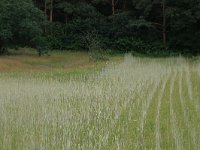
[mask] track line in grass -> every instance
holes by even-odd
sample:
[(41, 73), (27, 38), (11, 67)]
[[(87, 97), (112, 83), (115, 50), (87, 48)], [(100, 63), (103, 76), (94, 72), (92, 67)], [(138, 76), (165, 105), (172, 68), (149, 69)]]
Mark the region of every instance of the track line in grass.
[(172, 100), (174, 88), (175, 81), (177, 74), (176, 72), (175, 72), (171, 80), (170, 87), (170, 94), (169, 98), (170, 104), (170, 115), (171, 131), (172, 135), (175, 142), (175, 146), (177, 150), (183, 150), (183, 146), (180, 133), (178, 132), (180, 132), (178, 128), (176, 117), (176, 114), (174, 112)]
[[(116, 119), (113, 127), (109, 129), (109, 135), (107, 144), (102, 146), (105, 149), (118, 149), (116, 148), (125, 149), (132, 149), (136, 146), (135, 145), (134, 141), (136, 141), (137, 129), (137, 125), (139, 122), (138, 120), (139, 112), (142, 102), (143, 99), (147, 96), (145, 92), (141, 91), (136, 91), (140, 93), (132, 93), (133, 97), (130, 99), (125, 100), (126, 104), (123, 106), (121, 110), (118, 118)], [(146, 83), (147, 87), (142, 88), (141, 90), (146, 90), (144, 91), (151, 89), (150, 83)], [(124, 103), (123, 100), (122, 103)], [(143, 93), (145, 94), (140, 94)], [(118, 144), (118, 148), (117, 146)]]
[(131, 119), (129, 119), (127, 127), (128, 127), (126, 137), (126, 143), (124, 148), (127, 149), (137, 149), (138, 147), (138, 138), (140, 137), (140, 133), (139, 129), (141, 113), (143, 102), (144, 99), (147, 99), (148, 95), (148, 92), (146, 91), (150, 91), (152, 90), (152, 86), (156, 86), (153, 83), (149, 84), (147, 82), (146, 86), (147, 85), (143, 90), (145, 90), (144, 95), (139, 95), (138, 99), (136, 100), (136, 104), (133, 110), (129, 109), (131, 110), (129, 112), (131, 117), (128, 117)]
[[(196, 116), (197, 116), (199, 120), (200, 118), (200, 98), (199, 100), (200, 94), (199, 95), (200, 91), (200, 76), (196, 75), (198, 74), (196, 73), (191, 70), (189, 70), (189, 66), (186, 72), (186, 77), (190, 79), (187, 81), (187, 85), (189, 88), (188, 94), (191, 101), (192, 101), (191, 106), (192, 104), (196, 112)], [(188, 76), (190, 77), (187, 77)]]
[[(183, 87), (182, 91), (184, 99), (185, 106), (189, 122), (190, 122), (189, 124), (191, 129), (190, 130), (191, 133), (195, 133), (196, 141), (196, 143), (194, 143), (194, 149), (200, 149), (200, 147), (198, 143), (200, 142), (200, 124), (199, 126), (200, 119), (199, 115), (196, 109), (195, 108), (195, 101), (190, 99), (190, 95), (188, 93), (188, 89), (186, 88), (188, 85), (186, 80), (184, 80), (183, 85), (184, 89)], [(185, 79), (187, 75), (187, 74), (185, 71), (184, 76)]]
[[(103, 149), (113, 149), (124, 148), (125, 144), (124, 143), (132, 141), (134, 139), (128, 139), (128, 141), (125, 141), (126, 137), (129, 132), (129, 130), (128, 132), (130, 122), (134, 121), (131, 119), (134, 119), (132, 115), (133, 115), (131, 111), (134, 110), (135, 110), (136, 100), (139, 99), (139, 95), (135, 93), (132, 93), (133, 97), (130, 99), (124, 100), (126, 101), (121, 101), (122, 104), (120, 104), (121, 105), (121, 109), (119, 110), (118, 115), (114, 118), (114, 122), (112, 127), (108, 129), (109, 132), (107, 141), (109, 141), (106, 144), (102, 145)], [(127, 143), (126, 145), (133, 147), (133, 145), (129, 145), (134, 143)], [(126, 95), (125, 93), (122, 94)]]
[(185, 126), (186, 126), (189, 133), (188, 134), (190, 135), (192, 144), (194, 144), (191, 146), (195, 146), (197, 143), (197, 138), (196, 133), (194, 129), (194, 128), (191, 127), (191, 123), (189, 119), (189, 116), (187, 112), (187, 108), (185, 104), (185, 98), (183, 96), (183, 92), (182, 94), (183, 88), (183, 69), (181, 66), (180, 70), (179, 81), (179, 98), (181, 105), (183, 115), (183, 119)]
[(180, 71), (177, 70), (177, 75), (175, 81), (173, 94), (172, 105), (174, 109), (174, 115), (176, 116), (177, 126), (179, 130), (180, 136), (181, 142), (182, 140), (182, 145), (186, 150), (191, 149), (192, 141), (191, 143), (191, 138), (190, 138), (188, 130), (184, 120), (184, 117), (181, 104), (179, 96), (179, 81)]
[(193, 71), (191, 73), (191, 80), (193, 87), (192, 85), (193, 97), (193, 101), (195, 109), (196, 112), (199, 118), (200, 118), (199, 113), (200, 115), (200, 98), (199, 100), (200, 94), (200, 77), (197, 72)]
[(139, 123), (140, 121), (139, 125), (138, 130), (139, 128), (139, 133), (137, 142), (136, 146), (137, 150), (138, 148), (142, 148), (144, 145), (144, 126), (146, 122), (145, 123), (146, 119), (148, 110), (151, 102), (157, 90), (158, 86), (160, 82), (161, 81), (156, 81), (156, 84), (155, 82), (154, 86), (148, 95), (146, 101), (142, 103), (141, 114), (140, 118), (138, 119), (140, 119)]
[(164, 93), (167, 82), (169, 77), (167, 75), (163, 82), (163, 85), (162, 85), (160, 93), (158, 97), (158, 101), (156, 113), (155, 128), (155, 148), (156, 150), (160, 150), (161, 149), (160, 142), (161, 138), (160, 140), (161, 136), (160, 129), (160, 110), (162, 102), (162, 100)]
[(189, 64), (187, 64), (187, 66), (185, 68), (186, 76), (187, 90), (189, 97), (190, 101), (194, 100), (193, 99), (192, 85), (190, 72), (189, 68)]
[(170, 74), (166, 84), (164, 92), (161, 100), (160, 115), (160, 136), (161, 134), (160, 143), (160, 148), (163, 149), (175, 149), (175, 142), (172, 137), (173, 137), (172, 133), (171, 132), (170, 113), (170, 101), (169, 99), (170, 95), (170, 91), (171, 81), (173, 77), (174, 73), (172, 68), (169, 68)]
[(152, 101), (149, 107), (148, 113), (146, 119), (144, 129), (144, 137), (143, 135), (144, 139), (142, 149), (151, 149), (155, 148), (155, 144), (154, 140), (151, 139), (154, 139), (155, 135), (155, 123), (156, 111), (155, 107), (158, 101), (158, 98), (162, 84), (162, 82), (161, 82), (158, 87), (157, 90), (154, 95), (152, 99)]
[(190, 69), (189, 70), (189, 66), (188, 64), (185, 68), (186, 84), (187, 90), (187, 94), (190, 101), (189, 101), (193, 108), (194, 108), (195, 112), (197, 115), (196, 117), (199, 119), (200, 119), (200, 116), (198, 115), (200, 110), (199, 109), (199, 103), (195, 98), (194, 96), (193, 96), (196, 90), (197, 89), (192, 88), (197, 84), (199, 83), (197, 83), (198, 81), (197, 79), (193, 84), (191, 80), (192, 73)]

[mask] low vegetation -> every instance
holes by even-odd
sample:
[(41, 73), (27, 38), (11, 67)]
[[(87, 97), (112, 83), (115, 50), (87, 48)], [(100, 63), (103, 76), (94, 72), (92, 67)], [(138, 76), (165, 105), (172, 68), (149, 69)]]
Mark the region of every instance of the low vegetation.
[(41, 74), (38, 78), (30, 77), (29, 78), (0, 75), (0, 149), (14, 149), (18, 150), (33, 149), (96, 149), (181, 149), (179, 150), (188, 149), (200, 149), (199, 143), (200, 139), (199, 115), (200, 111), (200, 59), (170, 58), (157, 59), (143, 58), (138, 58), (127, 55), (122, 63), (110, 64), (100, 71), (86, 75), (80, 76), (80, 79), (67, 79), (63, 76), (59, 81), (52, 78), (47, 78)]

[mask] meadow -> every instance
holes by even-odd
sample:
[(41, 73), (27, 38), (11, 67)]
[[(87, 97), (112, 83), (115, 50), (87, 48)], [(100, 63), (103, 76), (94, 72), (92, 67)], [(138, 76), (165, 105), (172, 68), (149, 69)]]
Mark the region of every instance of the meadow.
[[(17, 56), (9, 56), (9, 58), (0, 58), (1, 63), (0, 68), (0, 149), (5, 150), (76, 150), (81, 149), (90, 150), (95, 150), (99, 149), (106, 150), (122, 150), (143, 149), (196, 150), (200, 149), (200, 86), (200, 58), (190, 59), (180, 57), (172, 58), (142, 58), (125, 55), (123, 59), (115, 57), (111, 61), (102, 63), (88, 63), (88, 55), (69, 53), (71, 57), (67, 58), (60, 54), (54, 54), (51, 59), (46, 56), (40, 59), (24, 56), (23, 62), (17, 61)], [(81, 60), (76, 59), (76, 55), (83, 55)], [(13, 57), (11, 63), (4, 63)]]

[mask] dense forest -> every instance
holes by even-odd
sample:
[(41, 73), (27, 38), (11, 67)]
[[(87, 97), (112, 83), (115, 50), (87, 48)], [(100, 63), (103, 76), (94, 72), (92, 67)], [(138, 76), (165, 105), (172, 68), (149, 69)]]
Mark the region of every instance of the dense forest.
[(200, 50), (200, 0), (0, 0), (0, 54), (6, 53), (6, 48), (14, 48), (28, 46), (36, 48), (40, 54), (51, 49), (62, 50), (86, 50), (101, 49), (105, 51), (123, 52), (127, 52), (131, 51), (136, 53), (151, 54), (171, 54), (175, 53), (192, 54), (197, 54)]

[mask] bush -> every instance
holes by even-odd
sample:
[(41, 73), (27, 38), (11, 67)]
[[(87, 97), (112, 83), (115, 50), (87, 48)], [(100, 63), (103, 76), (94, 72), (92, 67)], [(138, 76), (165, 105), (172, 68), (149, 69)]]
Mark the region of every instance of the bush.
[(114, 48), (120, 51), (125, 53), (126, 52), (134, 52), (143, 54), (147, 54), (159, 52), (166, 51), (161, 43), (157, 42), (150, 42), (139, 39), (124, 37), (126, 38), (120, 38), (116, 40), (113, 44), (114, 44)]
[(49, 49), (50, 51), (50, 45), (46, 37), (42, 36), (37, 36), (39, 37), (34, 38), (33, 43), (34, 43), (34, 47), (35, 47), (37, 51), (39, 56), (41, 56), (45, 54), (49, 55), (48, 54)]
[(117, 39), (114, 43), (114, 47), (118, 50), (123, 52), (127, 52), (134, 51), (141, 53), (145, 53), (148, 49), (149, 51), (149, 45), (148, 45), (143, 41), (139, 39), (130, 38), (124, 37), (126, 38), (121, 38)]
[(97, 32), (96, 31), (92, 31), (90, 32), (86, 32), (82, 38), (82, 43), (85, 48), (88, 49), (90, 58), (90, 62), (91, 60), (96, 61), (104, 61), (109, 59), (107, 54), (105, 50), (102, 49), (101, 42)]
[(109, 60), (109, 57), (107, 51), (102, 49), (98, 49), (96, 50), (90, 51), (89, 54), (89, 61), (105, 61)]
[(65, 44), (66, 39), (66, 35), (67, 35), (65, 28), (65, 26), (60, 23), (51, 23), (53, 24), (49, 24), (47, 30), (46, 40), (47, 40), (51, 49), (55, 49), (62, 50), (66, 48), (66, 42)]
[(8, 52), (7, 48), (3, 47), (0, 47), (0, 55), (4, 55), (9, 53)]

